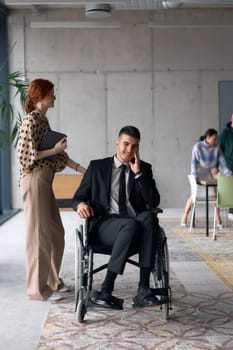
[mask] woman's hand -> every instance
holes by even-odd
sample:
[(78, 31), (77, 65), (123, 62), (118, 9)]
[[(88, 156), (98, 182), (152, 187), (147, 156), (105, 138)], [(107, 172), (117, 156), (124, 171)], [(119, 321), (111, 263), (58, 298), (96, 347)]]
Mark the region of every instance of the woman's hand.
[(65, 137), (63, 138), (58, 142), (56, 144), (54, 147), (55, 154), (58, 154), (64, 151), (67, 147), (67, 138)]
[(211, 171), (213, 175), (217, 175), (219, 170), (217, 169), (219, 168), (215, 167), (211, 169)]
[(67, 139), (68, 138), (64, 137), (52, 148), (46, 150), (40, 151), (37, 152), (37, 156), (34, 158), (37, 160), (42, 159), (47, 157), (56, 155), (64, 151), (67, 147)]

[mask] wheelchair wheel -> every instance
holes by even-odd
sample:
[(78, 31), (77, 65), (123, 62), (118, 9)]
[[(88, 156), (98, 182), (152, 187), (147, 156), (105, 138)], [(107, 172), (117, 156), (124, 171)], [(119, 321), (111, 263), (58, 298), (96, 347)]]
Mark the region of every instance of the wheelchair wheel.
[(87, 310), (86, 309), (85, 301), (84, 300), (80, 300), (78, 303), (77, 309), (76, 314), (77, 312), (77, 319), (79, 323), (82, 323), (84, 320), (85, 315)]
[(85, 298), (85, 292), (87, 284), (87, 258), (89, 258), (85, 255), (85, 251), (82, 240), (83, 236), (82, 228), (78, 229), (80, 230), (76, 230), (75, 251), (75, 296), (76, 308), (77, 310), (78, 303)]
[(169, 263), (168, 248), (166, 243), (164, 246), (164, 250), (160, 253), (162, 253), (160, 257), (161, 259), (162, 257), (162, 263), (161, 270), (164, 272), (161, 274), (161, 278), (160, 283), (161, 287), (159, 288), (163, 288), (167, 291), (165, 296), (161, 296), (161, 301), (165, 303), (163, 304), (164, 314), (164, 319), (167, 320), (168, 320), (169, 316), (169, 293), (168, 295), (169, 289), (168, 291), (169, 285)]
[(155, 266), (152, 272), (155, 288), (159, 288), (158, 296), (161, 304), (161, 308), (163, 308), (164, 314), (164, 319), (168, 321), (169, 315), (169, 304), (170, 306), (169, 293), (170, 288), (169, 285), (169, 261), (168, 248), (165, 234), (162, 228), (161, 229), (161, 239), (160, 246), (157, 252)]
[(76, 229), (75, 236), (75, 300), (76, 306), (75, 310), (77, 310), (78, 303), (79, 299), (79, 295), (81, 287), (81, 282), (80, 275), (81, 277), (80, 270), (81, 259), (82, 253), (82, 249), (79, 237), (78, 235), (83, 233), (77, 230)]

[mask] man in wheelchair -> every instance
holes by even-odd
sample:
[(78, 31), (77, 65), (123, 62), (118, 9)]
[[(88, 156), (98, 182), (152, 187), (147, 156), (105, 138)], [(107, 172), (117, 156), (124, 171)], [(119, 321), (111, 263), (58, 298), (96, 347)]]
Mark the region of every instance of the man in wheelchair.
[(123, 300), (113, 296), (112, 293), (117, 275), (123, 273), (126, 262), (133, 248), (138, 247), (140, 273), (137, 293), (133, 300), (133, 307), (145, 307), (159, 304), (158, 300), (150, 286), (150, 274), (155, 262), (156, 247), (158, 246), (160, 231), (158, 219), (153, 210), (159, 205), (160, 197), (152, 172), (152, 165), (140, 160), (139, 152), (140, 132), (135, 126), (125, 126), (120, 130), (116, 144), (116, 154), (111, 157), (91, 161), (80, 185), (73, 198), (73, 208), (81, 218), (89, 218), (89, 241), (94, 244), (109, 248), (111, 253), (105, 278), (100, 291), (96, 293), (92, 301), (101, 307), (122, 309)]

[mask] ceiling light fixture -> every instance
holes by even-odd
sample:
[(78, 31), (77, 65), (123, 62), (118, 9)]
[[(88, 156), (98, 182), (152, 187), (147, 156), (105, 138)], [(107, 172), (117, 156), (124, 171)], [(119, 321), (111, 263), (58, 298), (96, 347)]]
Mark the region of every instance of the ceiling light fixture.
[(163, 0), (162, 3), (163, 8), (166, 9), (171, 9), (181, 7), (179, 6), (183, 5), (183, 1), (179, 0)]
[[(5, 0), (4, 3), (7, 6), (18, 5), (22, 6), (31, 5), (63, 5), (67, 6), (86, 5), (87, 3), (92, 4), (96, 4), (100, 3), (100, 0), (85, 0), (81, 1), (77, 0), (51, 0)], [(117, 0), (118, 3), (125, 3), (128, 1), (126, 0)], [(107, 3), (114, 3), (117, 1), (115, 0), (107, 0)]]
[(89, 22), (81, 21), (72, 21), (74, 22), (68, 21), (32, 21), (30, 24), (31, 28), (120, 28), (120, 22), (97, 22), (93, 21)]
[(186, 27), (205, 28), (217, 28), (221, 27), (225, 28), (229, 27), (233, 27), (233, 22), (225, 23), (217, 22), (219, 23), (207, 23), (209, 22), (202, 23), (198, 22), (192, 23), (188, 23), (182, 22), (184, 23), (172, 22), (165, 22), (153, 21), (148, 23), (148, 26), (152, 28), (182, 28)]
[(99, 18), (103, 18), (110, 17), (111, 15), (111, 6), (108, 4), (99, 4), (93, 5), (93, 4), (91, 5), (86, 5), (85, 10), (85, 15), (89, 18), (95, 18), (95, 19)]

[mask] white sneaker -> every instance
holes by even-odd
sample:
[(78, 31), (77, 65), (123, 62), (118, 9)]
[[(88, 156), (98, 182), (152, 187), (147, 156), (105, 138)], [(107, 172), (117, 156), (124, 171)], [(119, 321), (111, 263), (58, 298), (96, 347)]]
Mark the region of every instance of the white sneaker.
[(70, 287), (66, 285), (65, 285), (56, 292), (60, 293), (64, 293), (69, 292), (71, 291), (71, 287)]
[(187, 224), (186, 223), (182, 223), (181, 221), (180, 226), (183, 227), (187, 227)]
[(224, 225), (222, 224), (217, 224), (217, 228), (220, 229), (224, 228)]
[(53, 293), (48, 299), (48, 301), (59, 301), (65, 298), (58, 292), (53, 292)]
[(228, 219), (229, 221), (233, 221), (233, 214), (231, 213), (228, 214)]

